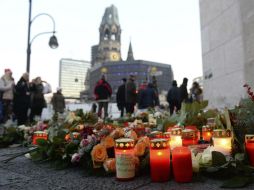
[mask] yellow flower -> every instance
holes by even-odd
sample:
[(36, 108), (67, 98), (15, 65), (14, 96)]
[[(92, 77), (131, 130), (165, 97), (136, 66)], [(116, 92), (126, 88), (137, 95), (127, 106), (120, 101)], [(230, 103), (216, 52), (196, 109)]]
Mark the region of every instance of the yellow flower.
[(105, 146), (106, 148), (110, 148), (114, 146), (115, 144), (115, 143), (114, 139), (110, 136), (107, 136), (101, 140), (101, 144)]
[(136, 156), (143, 156), (145, 151), (146, 145), (144, 142), (139, 142), (141, 143), (137, 143), (134, 148), (135, 157)]
[(108, 172), (116, 172), (116, 163), (115, 158), (109, 158), (105, 160), (103, 164), (104, 169)]
[(106, 160), (108, 156), (107, 154), (106, 147), (104, 145), (100, 144), (94, 146), (92, 152), (91, 150), (91, 155), (93, 162), (93, 164), (94, 168), (98, 168), (102, 166), (102, 163)]

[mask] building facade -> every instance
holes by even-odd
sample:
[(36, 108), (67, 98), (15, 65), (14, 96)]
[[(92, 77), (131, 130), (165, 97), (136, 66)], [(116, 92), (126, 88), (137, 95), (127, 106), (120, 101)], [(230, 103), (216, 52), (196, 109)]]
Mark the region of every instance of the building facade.
[(246, 82), (247, 83), (254, 87), (254, 9), (254, 0), (199, 0), (200, 8), (201, 29), (202, 43), (203, 73), (204, 80), (203, 82), (204, 88), (204, 98), (209, 100), (209, 106), (221, 108), (225, 107), (231, 107), (238, 104), (241, 98), (248, 97), (243, 86)]
[(127, 78), (131, 75), (134, 75), (136, 79), (136, 83), (137, 87), (144, 81), (151, 82), (153, 77), (157, 79), (157, 84), (159, 92), (166, 91), (170, 88), (171, 83), (173, 79), (173, 74), (171, 66), (172, 65), (160, 63), (142, 60), (135, 60), (134, 57), (131, 43), (129, 44), (129, 48), (126, 61), (123, 60), (121, 54), (121, 29), (117, 9), (114, 5), (112, 5), (106, 9), (102, 19), (101, 24), (99, 28), (99, 41), (98, 45), (92, 46), (91, 60), (92, 66), (90, 73), (90, 89), (89, 93), (91, 98), (93, 95), (93, 88), (102, 75), (105, 75), (107, 80), (111, 84), (113, 91), (113, 97), (118, 89), (122, 82), (122, 78)]
[(88, 72), (90, 68), (90, 62), (81, 60), (67, 59), (62, 59), (60, 60), (59, 79), (59, 85), (62, 89), (62, 91), (63, 95), (67, 98), (80, 98), (80, 92), (88, 89), (88, 85), (86, 81)]

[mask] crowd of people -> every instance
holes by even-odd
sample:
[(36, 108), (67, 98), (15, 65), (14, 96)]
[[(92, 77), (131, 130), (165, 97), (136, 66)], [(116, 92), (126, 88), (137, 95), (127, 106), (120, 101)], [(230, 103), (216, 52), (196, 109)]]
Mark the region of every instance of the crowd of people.
[[(137, 89), (135, 82), (135, 76), (130, 75), (128, 79), (124, 78), (122, 80), (122, 84), (118, 88), (116, 94), (116, 100), (117, 106), (120, 112), (120, 116), (123, 117), (125, 113), (130, 114), (134, 113), (135, 107), (136, 105), (138, 109), (142, 109), (153, 108), (160, 105), (159, 96), (156, 79), (153, 75), (152, 82), (143, 81), (143, 83)], [(187, 89), (188, 79), (184, 78), (182, 83), (179, 88), (175, 80), (172, 81), (172, 86), (168, 91), (166, 99), (169, 105), (170, 115), (180, 110), (182, 102), (189, 103), (195, 101), (202, 102), (202, 89), (198, 83), (199, 82), (193, 82), (192, 86), (189, 93)], [(112, 93), (112, 89), (110, 85), (106, 80), (104, 74), (101, 79), (97, 83), (94, 89), (94, 95), (99, 107), (98, 112), (98, 116), (104, 118), (108, 116), (108, 104), (110, 100)], [(94, 103), (92, 111), (96, 112), (96, 106)], [(104, 116), (102, 114), (104, 110)]]
[[(37, 77), (29, 82), (29, 73), (24, 73), (16, 84), (10, 69), (5, 69), (4, 74), (0, 79), (0, 123), (4, 123), (10, 119), (16, 119), (18, 125), (30, 123), (40, 118), (43, 110), (47, 105), (43, 94), (51, 93), (51, 85), (39, 77)], [(124, 78), (122, 79), (122, 83), (118, 88), (116, 94), (116, 102), (122, 118), (126, 114), (133, 114), (136, 107), (141, 110), (158, 106), (160, 106), (159, 95), (156, 79), (154, 75), (151, 82), (143, 81), (137, 89), (135, 81), (135, 76), (130, 75), (128, 79)], [(193, 82), (192, 86), (189, 92), (189, 94), (187, 89), (188, 79), (184, 77), (182, 84), (178, 88), (177, 83), (174, 79), (170, 88), (167, 94), (166, 99), (169, 105), (170, 115), (180, 110), (182, 102), (202, 101), (202, 90), (197, 82)], [(98, 116), (104, 118), (108, 118), (108, 105), (111, 99), (112, 93), (112, 87), (107, 81), (104, 74), (94, 87), (94, 97), (97, 104), (92, 104), (92, 112), (97, 112)], [(65, 109), (65, 99), (62, 93), (62, 89), (58, 87), (51, 100), (53, 106), (53, 110), (58, 113), (63, 113)]]
[[(9, 69), (4, 69), (4, 75), (0, 79), (0, 123), (4, 123), (10, 120), (17, 120), (18, 125), (26, 124), (30, 122), (31, 123), (40, 118), (43, 110), (47, 105), (45, 100), (44, 95), (52, 92), (50, 84), (40, 78), (42, 77), (37, 77), (31, 81), (29, 81), (29, 73), (24, 73), (15, 85), (15, 79), (12, 76), (12, 71)], [(53, 94), (52, 102), (54, 110), (61, 113), (63, 112), (65, 107), (65, 103), (64, 98), (61, 92), (61, 89), (59, 88), (56, 93)]]

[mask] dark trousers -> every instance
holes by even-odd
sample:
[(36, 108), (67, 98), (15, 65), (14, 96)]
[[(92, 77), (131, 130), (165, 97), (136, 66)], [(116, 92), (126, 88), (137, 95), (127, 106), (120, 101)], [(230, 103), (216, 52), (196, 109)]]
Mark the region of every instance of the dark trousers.
[(180, 111), (180, 106), (179, 102), (175, 101), (171, 102), (169, 104), (170, 111), (170, 115), (172, 115), (175, 109), (176, 113), (179, 109)]
[(98, 116), (101, 117), (102, 115), (102, 108), (104, 111), (104, 118), (108, 117), (108, 102), (98, 102)]
[(8, 119), (10, 119), (13, 113), (13, 102), (12, 100), (8, 100), (4, 99), (2, 100), (3, 106), (3, 120), (4, 124)]
[(22, 108), (18, 108), (20, 109), (16, 111), (17, 124), (20, 125), (26, 124), (28, 120), (28, 115), (27, 117), (29, 107), (23, 106)]
[(131, 114), (135, 112), (134, 111), (135, 103), (126, 103), (126, 112)]

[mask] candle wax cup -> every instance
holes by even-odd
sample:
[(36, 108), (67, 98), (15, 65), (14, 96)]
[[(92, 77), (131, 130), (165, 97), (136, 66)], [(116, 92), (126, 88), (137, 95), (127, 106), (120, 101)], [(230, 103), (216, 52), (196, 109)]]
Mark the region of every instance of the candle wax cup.
[(170, 149), (168, 148), (164, 149), (150, 149), (150, 164), (151, 180), (154, 182), (164, 182), (169, 180), (170, 174)]
[(225, 155), (230, 155), (231, 153), (232, 144), (231, 141), (231, 137), (213, 137), (214, 149), (216, 151), (223, 153)]
[(182, 139), (182, 145), (185, 146), (194, 145), (198, 144), (198, 138), (184, 138), (186, 139)]
[(116, 160), (116, 178), (119, 180), (125, 181), (126, 180), (130, 180), (134, 178), (135, 174), (135, 170), (134, 155), (134, 150), (132, 149), (125, 150), (116, 148), (115, 150)]
[(171, 135), (170, 142), (170, 147), (172, 151), (175, 147), (181, 147), (182, 145), (182, 139), (180, 135)]
[(212, 133), (209, 131), (203, 131), (202, 134), (203, 140), (208, 141), (210, 141), (212, 136)]
[(246, 147), (246, 152), (247, 152), (250, 164), (250, 165), (254, 167), (254, 141), (248, 141), (250, 142), (247, 141), (245, 145)]
[(190, 150), (186, 147), (177, 147), (173, 149), (172, 154), (172, 161), (174, 177), (176, 182), (191, 182), (192, 178), (192, 161), (191, 154)]

